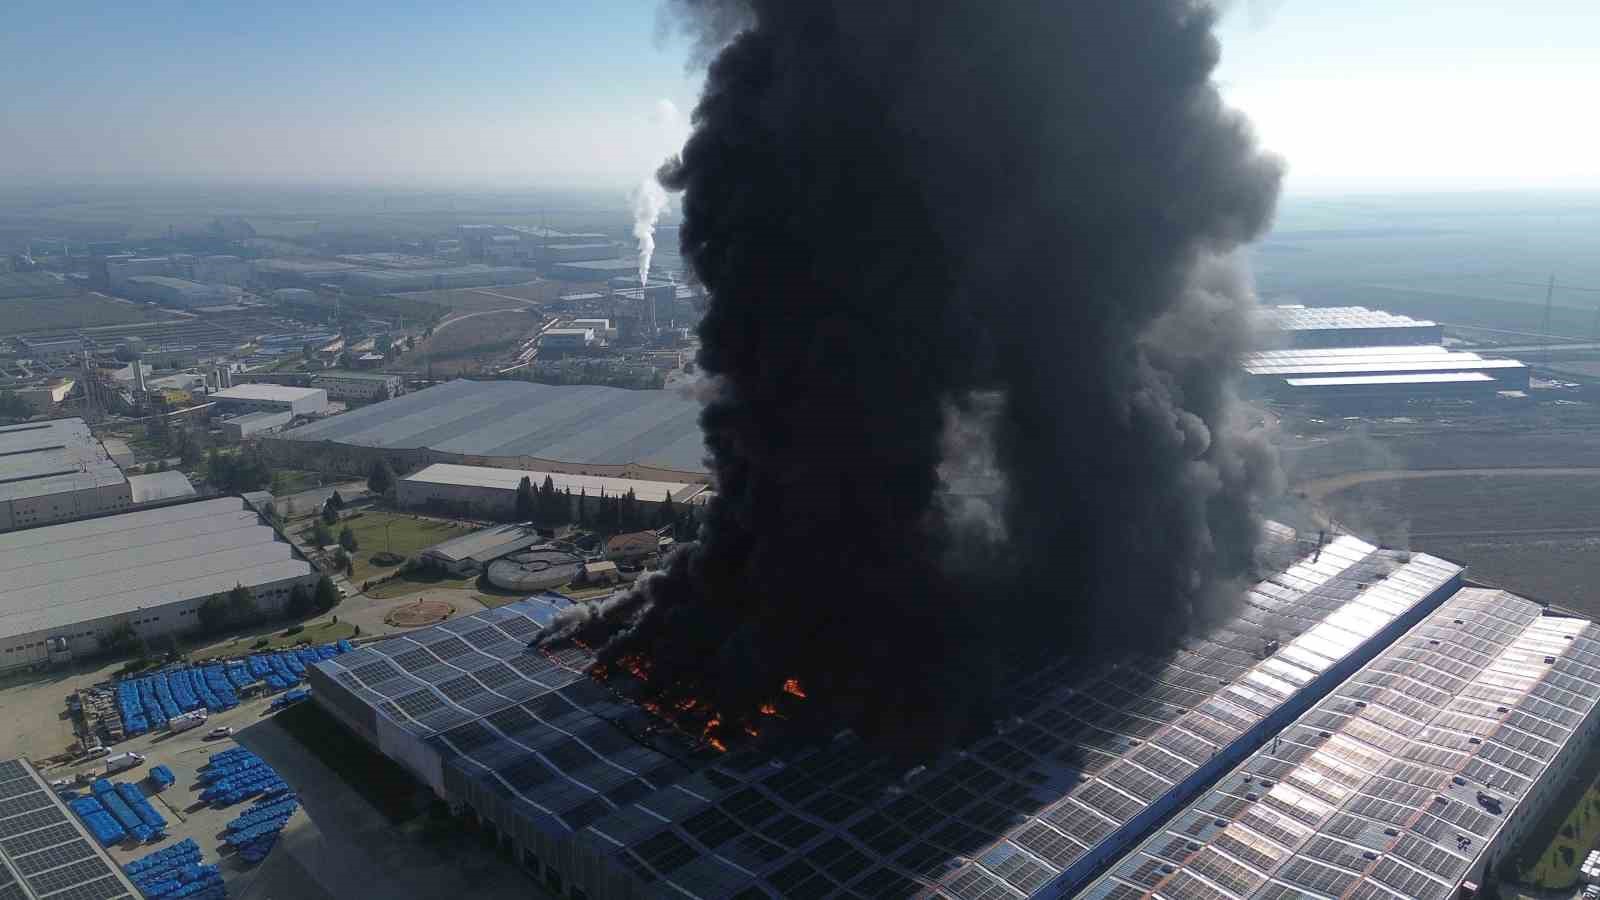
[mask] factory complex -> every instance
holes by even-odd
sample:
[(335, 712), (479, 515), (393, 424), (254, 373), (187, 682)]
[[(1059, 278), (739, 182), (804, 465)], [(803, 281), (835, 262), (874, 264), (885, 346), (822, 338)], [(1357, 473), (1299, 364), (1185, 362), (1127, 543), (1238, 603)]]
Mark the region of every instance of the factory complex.
[(535, 652), (527, 644), (569, 600), (546, 594), (385, 641), (321, 664), (311, 671), (314, 700), (452, 804), (472, 809), (553, 894), (572, 897), (941, 896), (964, 898), (1071, 896), (1359, 670), (1461, 588), (1461, 567), (1424, 555), (1382, 549), (1342, 536), (1254, 589), (1233, 617), (1190, 638), (1170, 657), (1124, 661), (1084, 673), (1079, 660), (1064, 660), (1019, 682), (1020, 714), (990, 737), (910, 771), (874, 754), (848, 732), (824, 746), (775, 752), (756, 741), (725, 754), (659, 720), (586, 673), (594, 658), (582, 647)]
[(375, 459), (388, 459), (397, 471), (411, 471), (435, 462), (688, 483), (706, 481), (706, 451), (699, 423), (700, 403), (672, 391), (622, 389), (590, 385), (549, 385), (515, 381), (479, 381), (459, 379), (295, 428), (262, 440), (263, 449), (284, 464), (365, 474)]
[(65, 804), (28, 759), (0, 759), (0, 898), (7, 900), (129, 900), (143, 896), (85, 827), (79, 816), (70, 813)]
[(1476, 353), (1450, 350), (1443, 345), (1442, 328), (1436, 323), (1358, 307), (1309, 308), (1301, 306), (1277, 306), (1258, 310), (1258, 350), (1244, 354), (1241, 363), (1248, 387), (1255, 395), (1287, 402), (1348, 407), (1402, 404), (1414, 401), (1477, 400), (1524, 396), (1530, 385), (1530, 368), (1519, 360), (1487, 358)]
[(294, 585), (314, 586), (317, 574), (257, 513), (250, 499), (221, 497), (0, 534), (0, 671), (101, 652), (103, 640), (127, 624), (141, 637), (180, 633), (197, 628), (199, 604), (240, 584), (252, 590), (257, 606), (267, 614), (282, 610)]
[(1542, 607), (1502, 591), (1470, 588), (1459, 591), (1434, 613), (1168, 822), (1081, 896), (1089, 900), (1153, 897), (1168, 900), (1244, 900), (1248, 898), (1346, 897), (1379, 900), (1439, 900), (1472, 894), (1457, 891), (1464, 882), (1479, 888), (1560, 790), (1600, 725), (1600, 628), (1585, 620), (1548, 615)]

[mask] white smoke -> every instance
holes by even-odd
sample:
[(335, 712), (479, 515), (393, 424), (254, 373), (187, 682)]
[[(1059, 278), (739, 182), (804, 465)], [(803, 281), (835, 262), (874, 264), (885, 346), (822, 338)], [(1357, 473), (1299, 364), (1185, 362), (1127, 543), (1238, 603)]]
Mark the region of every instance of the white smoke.
[(659, 218), (669, 205), (669, 196), (653, 175), (643, 180), (633, 196), (633, 208), (634, 220), (633, 233), (638, 243), (638, 271), (641, 288), (646, 286), (647, 278), (655, 248), (655, 227)]

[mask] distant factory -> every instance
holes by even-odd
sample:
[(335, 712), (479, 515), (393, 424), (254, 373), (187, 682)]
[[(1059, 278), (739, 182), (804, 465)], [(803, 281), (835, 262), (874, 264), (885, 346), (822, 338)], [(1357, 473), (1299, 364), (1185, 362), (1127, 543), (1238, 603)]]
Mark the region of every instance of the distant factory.
[(1530, 387), (1530, 369), (1515, 359), (1487, 358), (1472, 352), (1451, 351), (1442, 345), (1442, 331), (1438, 323), (1357, 307), (1316, 308), (1281, 306), (1261, 310), (1258, 321), (1259, 349), (1245, 355), (1241, 365), (1252, 393), (1282, 401), (1353, 409), (1390, 407), (1420, 401), (1478, 400), (1517, 395)]

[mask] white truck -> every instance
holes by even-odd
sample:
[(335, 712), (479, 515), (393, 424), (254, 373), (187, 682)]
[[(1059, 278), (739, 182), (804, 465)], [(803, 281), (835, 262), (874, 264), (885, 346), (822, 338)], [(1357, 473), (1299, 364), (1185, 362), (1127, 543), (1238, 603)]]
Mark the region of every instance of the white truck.
[(208, 714), (206, 710), (202, 708), (169, 719), (169, 726), (172, 732), (176, 733), (184, 731), (200, 726), (206, 722)]
[(146, 758), (141, 755), (133, 752), (123, 752), (106, 757), (106, 771), (107, 777), (136, 767), (144, 763)]

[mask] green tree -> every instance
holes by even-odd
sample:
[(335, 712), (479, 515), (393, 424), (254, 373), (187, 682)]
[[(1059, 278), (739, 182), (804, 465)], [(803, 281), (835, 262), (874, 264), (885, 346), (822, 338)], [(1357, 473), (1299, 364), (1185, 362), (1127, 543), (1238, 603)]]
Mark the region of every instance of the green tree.
[(551, 527), (562, 523), (562, 519), (559, 508), (560, 501), (554, 486), (552, 477), (547, 475), (539, 489), (535, 507), (537, 519), (542, 526)]
[(148, 649), (143, 639), (133, 628), (130, 624), (124, 622), (110, 630), (101, 641), (102, 647), (108, 652), (113, 654), (140, 657), (147, 655)]
[(350, 526), (346, 525), (341, 531), (339, 535), (339, 543), (342, 549), (348, 552), (353, 553), (359, 549), (357, 539), (355, 534)]
[(334, 542), (333, 534), (327, 524), (319, 519), (314, 523), (312, 539), (316, 546), (321, 547), (325, 547)]
[(671, 490), (668, 490), (660, 507), (657, 516), (656, 527), (662, 527), (673, 524), (678, 516)]
[(291, 588), (285, 610), (288, 616), (296, 619), (303, 618), (311, 613), (313, 609), (312, 604), (313, 600), (310, 593), (303, 584), (297, 584)]
[(343, 510), (345, 507), (345, 501), (341, 494), (335, 489), (328, 499), (328, 505), (337, 510)]
[(201, 604), (197, 611), (197, 617), (203, 631), (210, 633), (220, 630), (226, 623), (228, 615), (228, 603), (221, 595), (213, 595)]
[(0, 418), (11, 419), (27, 419), (33, 414), (32, 408), (13, 391), (0, 391)]
[(590, 523), (588, 505), (589, 507), (588, 499), (586, 493), (586, 488), (580, 488), (580, 493), (577, 502), (576, 514), (577, 522), (580, 527), (587, 527)]
[(329, 576), (323, 574), (317, 581), (313, 597), (315, 608), (320, 612), (326, 612), (334, 607), (339, 601), (339, 595), (337, 589)]
[(378, 495), (386, 495), (394, 485), (396, 478), (393, 470), (386, 459), (379, 458), (375, 460), (370, 468), (367, 483), (369, 490)]
[(515, 495), (515, 517), (518, 522), (525, 522), (534, 520), (536, 516), (536, 500), (529, 476), (525, 476), (519, 481)]
[(236, 587), (229, 591), (227, 597), (227, 607), (228, 617), (231, 622), (238, 624), (250, 622), (257, 618), (259, 611), (252, 591), (240, 583), (236, 583)]
[(338, 522), (339, 517), (337, 509), (330, 502), (324, 504), (320, 516), (320, 521), (330, 527)]

